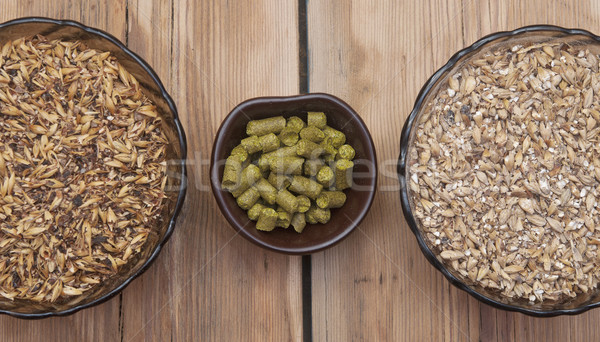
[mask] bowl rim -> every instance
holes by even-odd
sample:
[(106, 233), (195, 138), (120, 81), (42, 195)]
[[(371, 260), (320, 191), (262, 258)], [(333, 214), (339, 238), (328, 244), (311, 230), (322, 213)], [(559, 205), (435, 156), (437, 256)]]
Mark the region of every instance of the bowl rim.
[(496, 40), (523, 34), (541, 32), (562, 33), (566, 36), (575, 35), (585, 36), (600, 44), (600, 37), (584, 29), (568, 28), (551, 25), (529, 25), (510, 31), (500, 31), (484, 36), (469, 46), (458, 51), (439, 69), (431, 76), (420, 90), (416, 99), (412, 110), (406, 120), (402, 130), (400, 142), (400, 154), (398, 159), (397, 170), (400, 186), (400, 198), (404, 217), (416, 239), (421, 251), (429, 262), (439, 271), (443, 274), (450, 283), (484, 303), (503, 310), (518, 312), (537, 317), (550, 317), (560, 315), (574, 315), (582, 313), (596, 307), (600, 306), (600, 302), (592, 303), (580, 307), (569, 309), (542, 310), (525, 308), (503, 303), (479, 293), (450, 273), (436, 257), (427, 245), (418, 227), (410, 207), (407, 184), (405, 176), (408, 154), (408, 144), (413, 125), (417, 115), (424, 103), (426, 97), (440, 78), (465, 56), (485, 45)]
[(164, 235), (157, 245), (152, 253), (140, 268), (114, 289), (99, 298), (88, 303), (76, 305), (70, 308), (64, 310), (35, 313), (21, 313), (9, 310), (0, 309), (0, 314), (6, 314), (14, 317), (26, 319), (36, 319), (70, 315), (80, 310), (100, 304), (109, 300), (119, 293), (135, 279), (147, 270), (150, 265), (154, 262), (162, 249), (171, 236), (174, 230), (176, 221), (181, 209), (186, 195), (187, 185), (187, 173), (185, 161), (187, 157), (187, 144), (186, 135), (182, 125), (179, 119), (177, 108), (173, 100), (162, 83), (157, 74), (147, 62), (131, 50), (118, 39), (111, 34), (103, 30), (87, 26), (79, 22), (72, 20), (61, 20), (44, 17), (34, 16), (23, 17), (0, 23), (0, 29), (11, 26), (33, 23), (40, 23), (74, 27), (105, 39), (114, 44), (144, 69), (149, 75), (158, 88), (162, 97), (163, 97), (172, 113), (175, 126), (181, 148), (181, 159), (176, 161), (181, 165), (181, 183), (179, 188), (177, 200), (173, 214), (170, 219)]
[[(212, 192), (222, 214), (226, 219), (234, 230), (248, 240), (257, 245), (266, 249), (284, 254), (295, 255), (306, 255), (318, 252), (324, 250), (333, 246), (345, 239), (362, 221), (368, 213), (372, 205), (376, 193), (378, 176), (377, 159), (375, 145), (369, 130), (366, 124), (354, 109), (344, 101), (333, 95), (320, 92), (286, 96), (264, 96), (251, 98), (242, 102), (232, 109), (222, 122), (215, 136), (211, 155), (210, 170), (210, 177)], [(341, 233), (322, 243), (308, 247), (285, 247), (269, 244), (247, 232), (245, 227), (240, 227), (230, 216), (226, 214), (226, 207), (224, 201), (224, 196), (230, 194), (221, 189), (220, 182), (221, 176), (218, 171), (218, 164), (216, 153), (219, 142), (223, 134), (224, 130), (234, 122), (236, 114), (243, 113), (245, 108), (258, 104), (275, 103), (286, 103), (292, 101), (305, 101), (313, 99), (322, 99), (333, 103), (349, 113), (365, 133), (369, 151), (371, 151), (373, 156), (373, 189), (369, 193), (365, 206), (363, 207), (357, 219), (352, 221)]]

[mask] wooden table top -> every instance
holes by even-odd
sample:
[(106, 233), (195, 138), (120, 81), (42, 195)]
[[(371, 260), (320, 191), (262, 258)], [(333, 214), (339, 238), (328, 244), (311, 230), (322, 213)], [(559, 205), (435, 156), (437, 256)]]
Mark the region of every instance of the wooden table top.
[[(495, 31), (509, 30), (531, 24), (550, 24), (588, 29), (600, 34), (600, 3), (596, 1), (532, 0), (528, 1), (428, 0), (413, 1), (267, 0), (239, 1), (215, 0), (118, 0), (110, 1), (34, 0), (4, 0), (0, 2), (0, 22), (28, 15), (72, 19), (114, 34), (153, 66), (177, 104), (188, 138), (190, 179), (187, 198), (173, 237), (151, 268), (114, 298), (105, 303), (67, 317), (33, 321), (0, 316), (0, 328), (2, 341), (327, 341), (551, 341), (583, 341), (595, 339), (600, 335), (600, 308), (580, 315), (545, 319), (502, 311), (481, 303), (454, 287), (424, 259), (401, 213), (395, 165), (399, 152), (399, 138), (402, 126), (422, 85), (454, 52)], [(218, 209), (209, 187), (208, 164), (213, 138), (223, 118), (237, 103), (255, 96), (296, 94), (307, 91), (332, 93), (348, 102), (362, 117), (370, 129), (377, 148), (380, 169), (378, 191), (370, 213), (357, 230), (337, 246), (309, 257), (283, 255), (263, 250), (234, 233)]]

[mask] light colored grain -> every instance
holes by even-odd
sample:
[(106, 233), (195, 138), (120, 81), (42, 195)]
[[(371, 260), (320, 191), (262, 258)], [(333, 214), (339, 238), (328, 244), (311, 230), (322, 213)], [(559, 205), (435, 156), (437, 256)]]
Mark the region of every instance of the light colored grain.
[[(600, 267), (595, 262), (598, 252), (595, 243), (600, 237), (595, 228), (599, 223), (597, 201), (600, 182), (595, 176), (600, 164), (593, 147), (600, 143), (596, 124), (600, 111), (600, 75), (597, 71), (598, 57), (587, 50), (561, 43), (545, 43), (533, 45), (507, 45), (478, 55), (454, 73), (428, 105), (427, 121), (420, 120), (410, 151), (410, 190), (414, 199), (414, 212), (429, 243), (451, 269), (461, 275), (476, 280), (485, 287), (498, 288), (506, 297), (521, 297), (534, 301), (570, 298), (596, 288), (600, 280)], [(471, 218), (465, 228), (449, 230), (455, 217)], [(468, 259), (467, 249), (476, 247), (475, 240), (480, 245), (476, 263)], [(431, 153), (432, 140), (437, 142), (436, 153)], [(490, 265), (494, 273), (480, 267)], [(460, 82), (460, 89), (454, 90), (456, 82)], [(477, 264), (480, 268), (477, 272), (471, 271)], [(425, 203), (421, 194), (428, 194)]]

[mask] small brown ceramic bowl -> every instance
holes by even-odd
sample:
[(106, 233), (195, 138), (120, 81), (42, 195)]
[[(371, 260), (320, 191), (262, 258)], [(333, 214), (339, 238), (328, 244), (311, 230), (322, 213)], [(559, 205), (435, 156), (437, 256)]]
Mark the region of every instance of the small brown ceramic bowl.
[[(260, 246), (278, 252), (290, 254), (307, 254), (323, 250), (339, 242), (351, 233), (366, 215), (373, 201), (377, 179), (377, 169), (375, 149), (371, 136), (365, 124), (356, 112), (345, 102), (331, 95), (319, 93), (287, 97), (264, 97), (247, 100), (233, 109), (223, 122), (216, 135), (211, 158), (211, 184), (214, 196), (223, 214), (234, 229), (247, 239)], [(266, 118), (281, 115), (288, 117), (296, 115), (306, 121), (307, 111), (321, 111), (327, 114), (328, 125), (343, 132), (346, 136), (348, 142), (356, 151), (353, 175), (354, 186), (346, 191), (347, 201), (341, 209), (332, 209), (331, 220), (326, 224), (308, 225), (300, 235), (292, 229), (277, 228), (270, 232), (257, 231), (254, 221), (249, 220), (247, 213), (238, 206), (234, 197), (220, 186), (225, 162), (231, 151), (246, 135), (246, 125), (250, 120)]]

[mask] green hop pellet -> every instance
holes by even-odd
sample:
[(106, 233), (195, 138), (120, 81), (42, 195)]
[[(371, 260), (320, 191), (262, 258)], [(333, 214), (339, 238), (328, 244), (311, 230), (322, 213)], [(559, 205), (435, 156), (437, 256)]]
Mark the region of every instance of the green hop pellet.
[(305, 227), (306, 225), (305, 214), (303, 213), (297, 213), (292, 217), (291, 224), (296, 232), (301, 233)]
[(246, 138), (241, 140), (241, 144), (249, 154), (252, 154), (257, 152), (261, 150), (262, 148), (258, 137), (256, 136), (250, 136)]
[(281, 158), (282, 157), (293, 156), (297, 156), (297, 147), (295, 144), (294, 146), (284, 147), (282, 147), (274, 151), (267, 153), (261, 155), (261, 158), (264, 157), (267, 159), (269, 159), (273, 157), (277, 157)]
[(230, 191), (235, 188), (239, 182), (242, 171), (242, 163), (238, 156), (231, 156), (227, 158), (225, 163), (222, 181), (222, 188)]
[(260, 196), (266, 203), (271, 205), (275, 204), (277, 194), (278, 190), (264, 178), (260, 178), (253, 186), (259, 191)]
[(343, 190), (352, 187), (352, 170), (354, 166), (354, 162), (344, 159), (340, 159), (335, 162), (335, 186), (337, 190)]
[(300, 213), (301, 213), (307, 212), (311, 205), (311, 201), (310, 200), (307, 196), (303, 195), (300, 195), (296, 197), (298, 202), (298, 207), (297, 211)]
[(299, 134), (301, 139), (303, 139), (311, 141), (316, 143), (320, 143), (325, 138), (325, 134), (318, 128), (314, 126), (309, 126), (302, 129)]
[(321, 146), (314, 142), (304, 139), (300, 139), (296, 145), (297, 149), (296, 151), (297, 155), (302, 156), (306, 158), (313, 159), (317, 158), (322, 155), (325, 151)]
[(268, 177), (268, 182), (278, 190), (285, 189), (283, 188), (287, 189), (291, 183), (291, 182), (290, 178), (286, 175), (281, 175), (274, 173), (270, 173)]
[(335, 155), (324, 155), (323, 157), (323, 161), (328, 165), (333, 165), (333, 164), (335, 161)]
[[(317, 224), (318, 222), (315, 216), (314, 217), (314, 212), (309, 209), (305, 214), (304, 212), (305, 218), (306, 223), (313, 224)], [(311, 208), (313, 208), (312, 206)]]
[(276, 197), (276, 203), (285, 210), (291, 214), (296, 212), (298, 207), (298, 202), (296, 197), (292, 193), (285, 189), (281, 189), (278, 193)]
[(322, 191), (320, 195), (316, 201), (317, 206), (324, 209), (329, 208), (339, 208), (343, 206), (346, 200), (346, 194), (341, 191)]
[(326, 187), (331, 187), (329, 186), (333, 185), (334, 179), (334, 173), (332, 169), (328, 166), (323, 166), (318, 172), (316, 176), (317, 181), (321, 184)]
[(297, 149), (296, 145), (289, 147), (282, 147), (274, 151), (268, 153), (262, 154), (259, 158), (257, 162), (258, 166), (262, 172), (266, 172), (270, 170), (270, 160), (273, 158), (281, 158), (289, 156), (296, 157), (297, 155), (296, 153)]
[(293, 117), (288, 118), (286, 127), (290, 128), (291, 129), (296, 133), (298, 133), (306, 126), (304, 121), (298, 117), (296, 116), (291, 116)]
[(329, 209), (324, 209), (318, 208), (317, 213), (315, 213), (315, 216), (318, 222), (322, 224), (326, 224), (331, 218), (331, 213)]
[(268, 154), (264, 154), (260, 156), (257, 162), (258, 167), (261, 172), (266, 172), (270, 170), (270, 160), (271, 156)]
[(280, 141), (278, 137), (273, 133), (269, 133), (258, 138), (259, 143), (264, 154), (265, 153), (266, 153), (274, 151), (278, 149), (280, 145)]
[(319, 145), (323, 150), (326, 157), (334, 157), (337, 155), (338, 151), (332, 144), (330, 139), (325, 139), (327, 140), (323, 140)]
[(302, 172), (302, 167), (305, 160), (303, 158), (297, 157), (282, 157), (284, 158), (276, 157), (272, 157), (270, 160), (270, 168), (271, 172), (280, 174), (295, 175), (300, 175)]
[(304, 174), (308, 176), (315, 177), (320, 169), (325, 165), (325, 162), (321, 159), (306, 159), (304, 163)]
[(266, 208), (263, 204), (259, 203), (255, 203), (248, 211), (248, 215), (249, 219), (253, 221), (257, 221), (263, 209)]
[(331, 217), (331, 213), (329, 209), (325, 209), (314, 206), (310, 206), (312, 207), (305, 213), (307, 221), (312, 224), (319, 223), (323, 224), (327, 223), (330, 219)]
[(308, 112), (307, 115), (307, 122), (308, 126), (313, 126), (322, 129), (326, 126), (327, 122), (326, 116), (325, 113), (321, 112)]
[(258, 220), (256, 224), (256, 229), (263, 231), (271, 231), (275, 228), (278, 217), (277, 213), (274, 209), (270, 208), (264, 208), (261, 212), (259, 216)]
[(244, 192), (239, 196), (237, 197), (236, 201), (239, 207), (245, 210), (249, 209), (257, 202), (260, 197), (259, 193), (255, 188), (251, 187)]
[(323, 186), (315, 181), (311, 179), (301, 176), (293, 176), (292, 181), (290, 185), (289, 190), (294, 192), (300, 195), (304, 195), (313, 200), (316, 200), (323, 188)]
[(246, 128), (246, 132), (248, 136), (262, 136), (270, 133), (279, 134), (283, 129), (286, 125), (286, 121), (284, 117), (280, 116), (258, 120), (253, 120), (248, 123)]
[(230, 155), (231, 156), (233, 156), (238, 157), (241, 162), (244, 162), (248, 160), (249, 154), (245, 148), (240, 144), (233, 149)]
[(277, 227), (288, 228), (291, 222), (292, 218), (292, 214), (289, 213), (279, 206), (277, 210), (278, 218), (276, 224)]
[(296, 132), (294, 128), (290, 127), (285, 127), (281, 132), (278, 137), (282, 144), (289, 147), (294, 145), (298, 142), (299, 138), (299, 136), (298, 132)]
[(355, 156), (355, 150), (350, 145), (346, 144), (344, 144), (338, 149), (338, 153), (337, 154), (336, 159), (340, 159), (353, 160)]
[(282, 116), (250, 121), (246, 127), (247, 137), (241, 140), (240, 144), (233, 149), (225, 164), (221, 186), (232, 193), (241, 208), (247, 211), (248, 217), (255, 222), (258, 230), (270, 231), (277, 227), (288, 228), (291, 224), (296, 232), (302, 232), (307, 224), (327, 223), (331, 216), (330, 209), (342, 207), (346, 201), (346, 194), (340, 190), (352, 187), (352, 172), (354, 165), (355, 149), (345, 144), (346, 138), (343, 133), (327, 125), (327, 118), (324, 112), (308, 112), (306, 123), (296, 115), (286, 119)]
[(328, 126), (327, 126), (322, 129), (326, 137), (326, 140), (330, 140), (330, 142), (335, 148), (339, 148), (340, 147), (346, 142), (346, 138), (345, 136), (342, 132), (332, 128)]
[(241, 171), (239, 182), (235, 188), (230, 191), (236, 198), (246, 191), (246, 190), (262, 177), (260, 169), (256, 165), (250, 164)]

